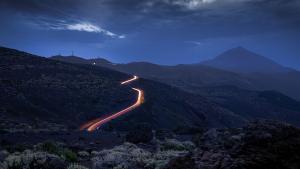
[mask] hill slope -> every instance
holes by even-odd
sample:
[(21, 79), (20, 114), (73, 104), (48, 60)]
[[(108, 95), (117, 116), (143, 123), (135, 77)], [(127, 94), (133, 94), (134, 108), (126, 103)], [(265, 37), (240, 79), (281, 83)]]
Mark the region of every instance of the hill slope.
[[(0, 48), (0, 61), (1, 69), (0, 73), (1, 107), (2, 114), (12, 117), (25, 120), (32, 119), (41, 119), (54, 122), (63, 123), (68, 123), (69, 121), (75, 125), (90, 117), (95, 116), (99, 113), (104, 113), (112, 110), (111, 108), (119, 103), (126, 105), (136, 98), (132, 97), (133, 92), (128, 88), (124, 88), (119, 85), (119, 81), (129, 78), (130, 76), (118, 72), (103, 68), (90, 66), (79, 66), (52, 60), (36, 56), (26, 53), (11, 49), (4, 48)], [(73, 125), (69, 123), (68, 125)]]
[[(166, 66), (162, 66), (146, 63), (130, 63), (128, 64), (115, 66), (117, 70), (126, 72), (135, 73), (144, 77), (166, 83), (180, 88), (188, 92), (199, 94), (207, 98), (225, 108), (233, 112), (237, 115), (249, 120), (259, 118), (274, 119), (291, 123), (300, 127), (299, 119), (300, 121), (300, 103), (292, 98), (278, 92), (269, 90), (277, 90), (283, 93), (288, 94), (296, 98), (300, 98), (298, 85), (300, 85), (300, 73), (296, 72), (283, 72), (271, 74), (266, 74), (260, 73), (244, 75), (224, 71), (201, 65), (188, 65)], [(278, 99), (278, 102), (274, 103), (274, 99)], [(294, 105), (289, 107), (284, 107), (287, 105)], [(271, 97), (262, 97), (264, 96), (273, 96)]]
[(232, 86), (219, 86), (215, 87), (208, 87), (198, 88), (195, 92), (199, 93), (209, 99), (230, 110), (235, 113), (248, 119), (256, 119), (260, 118), (267, 119), (272, 119), (281, 121), (288, 122), (295, 125), (300, 126), (300, 102), (297, 101), (278, 92), (274, 91), (254, 91), (242, 89)]
[[(136, 96), (129, 86), (120, 86), (119, 82), (130, 77), (125, 74), (97, 66), (72, 64), (57, 61), (36, 56), (15, 50), (6, 48), (0, 48), (0, 63), (1, 67), (0, 80), (0, 92), (2, 93), (0, 99), (0, 108), (1, 114), (10, 118), (24, 121), (43, 120), (67, 125), (76, 128), (80, 124), (89, 120), (112, 112), (116, 112), (134, 102)], [(140, 79), (138, 83), (132, 85), (136, 85), (145, 90), (145, 96), (146, 102), (140, 107), (124, 117), (125, 120), (116, 120), (113, 126), (117, 127), (122, 126), (130, 126), (130, 123), (135, 123), (146, 122), (157, 128), (175, 128), (181, 126), (201, 126), (205, 127), (216, 126), (234, 126), (241, 125), (244, 121), (244, 119), (227, 110), (222, 108), (202, 97), (190, 94), (160, 83)]]
[[(246, 75), (226, 71), (199, 64), (189, 65), (163, 66), (145, 62), (132, 62), (134, 63), (122, 64), (104, 64), (100, 65), (113, 69), (125, 72), (139, 75), (143, 77), (158, 81), (178, 87), (188, 92), (202, 95), (214, 102), (227, 109), (228, 109), (236, 115), (244, 119), (251, 120), (258, 118), (273, 119), (289, 122), (296, 125), (300, 125), (299, 121), (300, 115), (300, 111), (299, 109), (300, 103), (295, 100), (275, 91), (256, 91), (252, 89), (261, 90), (270, 90), (279, 89), (280, 92), (289, 93), (289, 89), (286, 85), (291, 86), (294, 92), (296, 88), (297, 80), (293, 80), (294, 83), (287, 83), (287, 81), (282, 81), (283, 74), (291, 74), (292, 78), (290, 79), (297, 79), (297, 73), (289, 72), (276, 73), (274, 76), (260, 73)], [(273, 101), (277, 99), (277, 103)], [(291, 105), (288, 107), (285, 105)]]

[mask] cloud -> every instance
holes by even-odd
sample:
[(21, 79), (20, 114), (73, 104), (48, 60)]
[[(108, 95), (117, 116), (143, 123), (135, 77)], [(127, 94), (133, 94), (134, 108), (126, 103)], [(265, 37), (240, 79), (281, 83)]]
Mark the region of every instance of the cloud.
[(81, 22), (69, 23), (68, 21), (62, 20), (58, 20), (42, 19), (40, 18), (34, 21), (36, 22), (34, 23), (33, 24), (42, 29), (59, 30), (63, 30), (76, 31), (92, 33), (97, 33), (102, 34), (109, 37), (114, 38), (123, 39), (127, 37), (124, 35), (119, 35), (108, 30), (101, 28), (101, 27), (91, 23), (87, 22)]
[[(132, 38), (141, 35), (150, 39), (166, 37), (173, 38), (196, 40), (203, 38), (233, 36), (240, 36), (251, 33), (255, 34), (278, 30), (279, 29), (298, 29), (300, 25), (300, 12), (299, 8), (300, 4), (299, 0), (200, 0), (101, 0), (97, 1), (75, 0), (57, 0), (53, 1), (47, 0), (43, 1), (31, 0), (0, 0), (0, 11), (4, 8), (10, 9), (15, 13), (21, 13), (21, 16), (30, 17), (34, 22), (43, 22), (41, 28), (45, 27), (48, 29), (61, 29), (73, 31), (81, 31), (102, 34), (106, 36), (118, 39), (122, 39), (127, 37), (117, 32), (124, 32)], [(1, 17), (11, 16), (6, 14)], [(60, 20), (66, 21), (63, 24)], [(1, 5), (4, 1), (6, 5)], [(44, 17), (42, 21), (39, 18)]]
[[(205, 8), (203, 7), (208, 7), (208, 6), (216, 9), (220, 8), (220, 5), (223, 4), (223, 5), (230, 4), (240, 3), (253, 2), (263, 2), (267, 0), (164, 0), (163, 2), (169, 5), (177, 6), (182, 7), (185, 9), (193, 11), (193, 10), (197, 10)], [(277, 1), (281, 1), (279, 0), (274, 0)]]
[(90, 23), (83, 22), (81, 23), (70, 24), (64, 25), (66, 26), (61, 28), (63, 29), (77, 31), (92, 32), (97, 33), (101, 33), (108, 36), (115, 38), (117, 38), (121, 39), (125, 38), (125, 35), (118, 35), (110, 31), (104, 29), (98, 26), (94, 25)]
[(200, 8), (201, 7), (204, 5), (215, 2), (217, 0), (175, 0), (171, 2), (172, 4), (182, 6), (188, 8), (186, 9), (191, 9), (191, 10)]
[(185, 43), (192, 44), (196, 46), (202, 46), (203, 44), (203, 42), (195, 41), (185, 41)]
[[(100, 32), (104, 31), (100, 28), (94, 25), (87, 23), (75, 23), (77, 24), (73, 24), (67, 25), (66, 29), (67, 28), (69, 30), (85, 31), (88, 32)], [(114, 35), (112, 32), (111, 35)]]

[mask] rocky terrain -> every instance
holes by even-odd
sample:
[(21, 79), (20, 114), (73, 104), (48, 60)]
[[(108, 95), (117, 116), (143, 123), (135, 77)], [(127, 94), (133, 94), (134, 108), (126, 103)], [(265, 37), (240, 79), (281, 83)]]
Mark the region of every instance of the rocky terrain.
[(250, 169), (255, 168), (262, 169), (269, 168), (292, 169), (298, 169), (300, 165), (299, 161), (300, 157), (300, 130), (290, 125), (271, 121), (258, 121), (249, 124), (242, 128), (222, 129), (212, 129), (205, 131), (198, 131), (193, 134), (193, 142), (189, 141), (180, 140), (181, 136), (175, 133), (161, 135), (162, 131), (154, 131), (153, 137), (150, 137), (143, 142), (136, 141), (135, 143), (131, 143), (123, 136), (124, 142), (112, 148), (101, 149), (97, 150), (86, 147), (76, 147), (66, 144), (58, 142), (45, 142), (18, 149), (9, 147), (5, 144), (1, 144), (0, 159), (0, 166), (4, 169), (44, 169), (57, 168), (108, 169), (190, 169)]
[[(291, 169), (295, 169), (300, 167), (299, 159), (300, 157), (300, 146), (299, 142), (300, 136), (299, 129), (286, 124), (267, 121), (263, 121), (259, 122), (256, 122), (239, 129), (227, 129), (223, 130), (213, 129), (205, 133), (196, 139), (197, 148), (190, 154), (183, 157), (179, 157), (171, 161), (166, 168), (173, 169), (181, 168), (198, 169), (206, 168), (207, 169), (249, 169), (253, 168), (260, 169), (270, 168)], [(187, 162), (182, 163), (183, 160)]]

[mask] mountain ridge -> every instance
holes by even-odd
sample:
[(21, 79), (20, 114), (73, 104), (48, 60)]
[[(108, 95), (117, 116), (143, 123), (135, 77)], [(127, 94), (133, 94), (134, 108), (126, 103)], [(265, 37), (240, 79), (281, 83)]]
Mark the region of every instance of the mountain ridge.
[(231, 71), (239, 73), (270, 73), (287, 72), (292, 70), (293, 69), (289, 68), (283, 66), (268, 58), (248, 50), (242, 47), (237, 47), (231, 49), (224, 52), (212, 59), (205, 61), (204, 61), (199, 64), (202, 64), (229, 71)]
[[(17, 121), (22, 120), (29, 122), (40, 121), (45, 121), (54, 122), (65, 125), (72, 128), (78, 128), (82, 123), (104, 115), (118, 111), (131, 104), (135, 101), (136, 94), (129, 88), (137, 85), (145, 91), (145, 97), (146, 101), (138, 108), (107, 125), (121, 130), (125, 130), (130, 127), (132, 123), (149, 123), (154, 128), (163, 128), (172, 129), (183, 125), (189, 127), (195, 126), (208, 127), (229, 127), (238, 126), (244, 124), (245, 119), (209, 101), (203, 97), (185, 92), (171, 86), (142, 78), (137, 82), (129, 86), (120, 86), (120, 82), (132, 77), (126, 74), (103, 67), (90, 65), (67, 63), (33, 55), (16, 50), (5, 48), (0, 48), (0, 93), (0, 110), (1, 114), (0, 121), (3, 115), (9, 119), (13, 119)], [(213, 117), (218, 114), (218, 119)]]
[[(188, 91), (191, 91), (192, 88), (197, 87), (231, 85), (237, 86), (244, 89), (259, 90), (276, 90), (295, 99), (300, 100), (300, 88), (297, 86), (300, 86), (300, 72), (296, 70), (284, 67), (282, 72), (276, 72), (268, 73), (264, 72), (248, 73), (244, 73), (231, 71), (218, 68), (203, 64), (182, 64), (170, 66), (159, 65), (147, 62), (131, 62), (133, 63), (121, 64), (111, 64), (101, 63), (96, 65), (131, 74), (136, 74), (142, 77), (165, 83), (175, 86)], [(65, 57), (64, 62), (70, 62)], [(87, 63), (91, 65), (91, 61)]]
[[(189, 64), (182, 64), (174, 66), (163, 66), (145, 62), (134, 62), (126, 64), (103, 65), (115, 70), (138, 75), (150, 79), (165, 83), (174, 86), (191, 93), (199, 94), (225, 108), (247, 119), (252, 119), (261, 118), (283, 120), (293, 124), (300, 125), (299, 121), (300, 111), (299, 107), (300, 103), (295, 100), (284, 95), (278, 92), (271, 87), (267, 85), (272, 78), (270, 74), (260, 74), (254, 73), (250, 75), (241, 74), (210, 67), (205, 65), (197, 64), (187, 65)], [(282, 72), (274, 75), (283, 74), (277, 79), (272, 80), (271, 84), (279, 84), (279, 86), (285, 86), (280, 84), (285, 82), (279, 79), (288, 73)], [(283, 87), (280, 91), (289, 92)], [(275, 102), (277, 98), (280, 102)], [(286, 105), (291, 105), (288, 107), (284, 106)]]

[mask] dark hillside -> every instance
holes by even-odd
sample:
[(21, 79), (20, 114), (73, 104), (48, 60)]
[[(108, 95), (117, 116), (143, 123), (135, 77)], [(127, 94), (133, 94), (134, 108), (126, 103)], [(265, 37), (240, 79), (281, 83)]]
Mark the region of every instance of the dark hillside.
[[(12, 119), (27, 121), (39, 121), (39, 120), (62, 124), (76, 128), (82, 123), (97, 117), (102, 116), (108, 113), (116, 112), (131, 104), (135, 101), (136, 93), (130, 89), (130, 86), (124, 86), (120, 85), (120, 81), (130, 78), (131, 76), (105, 68), (91, 65), (83, 65), (66, 63), (44, 58), (15, 50), (4, 48), (0, 48), (0, 59), (1, 70), (0, 77), (1, 82), (0, 89), (2, 93), (0, 99), (1, 114)], [(160, 83), (141, 79), (136, 83), (131, 84), (136, 87), (144, 89), (146, 102), (139, 108), (128, 114), (128, 119), (119, 121), (117, 126), (130, 122), (138, 123), (143, 122), (150, 123), (154, 127), (171, 128), (175, 128), (182, 125), (187, 126), (235, 126), (245, 122), (241, 118), (199, 96), (190, 94)], [(218, 114), (217, 119), (214, 115)]]
[(1, 84), (1, 110), (3, 115), (12, 116), (21, 119), (41, 119), (50, 121), (77, 124), (90, 117), (95, 116), (99, 113), (110, 111), (112, 107), (118, 105), (117, 103), (121, 103), (125, 105), (129, 104), (134, 98), (130, 89), (119, 85), (119, 81), (129, 78), (130, 76), (114, 71), (99, 67), (89, 66), (78, 66), (48, 59), (36, 56), (15, 50), (4, 48), (0, 48), (0, 59), (1, 70), (0, 74)]

